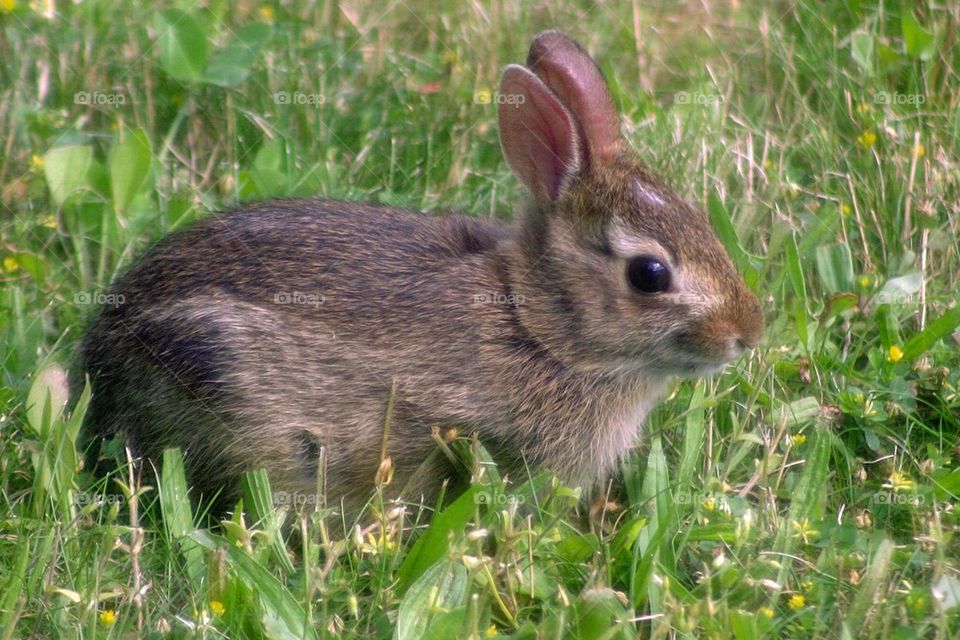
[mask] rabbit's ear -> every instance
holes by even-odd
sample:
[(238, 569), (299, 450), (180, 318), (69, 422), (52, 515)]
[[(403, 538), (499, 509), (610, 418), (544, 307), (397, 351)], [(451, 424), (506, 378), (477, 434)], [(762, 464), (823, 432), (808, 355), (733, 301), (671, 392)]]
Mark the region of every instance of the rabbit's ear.
[(616, 156), (622, 147), (622, 141), (618, 114), (608, 87), (601, 72), (595, 62), (578, 43), (558, 31), (548, 31), (540, 34), (533, 41), (528, 56), (527, 65), (568, 107), (582, 128), (591, 156), (602, 162)]
[(498, 114), (500, 138), (505, 157), (515, 173), (539, 200), (555, 200), (571, 178), (580, 170), (581, 140), (573, 116), (547, 86), (529, 70), (518, 65), (509, 65), (503, 73), (498, 100)]

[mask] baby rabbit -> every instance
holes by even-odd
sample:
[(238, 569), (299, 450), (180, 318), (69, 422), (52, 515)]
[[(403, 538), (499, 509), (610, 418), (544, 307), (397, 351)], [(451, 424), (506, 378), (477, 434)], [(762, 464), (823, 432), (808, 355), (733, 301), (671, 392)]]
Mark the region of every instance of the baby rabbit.
[(462, 434), (475, 433), (513, 480), (526, 478), (526, 467), (551, 469), (570, 485), (594, 488), (613, 470), (672, 376), (705, 376), (759, 343), (763, 326), (760, 305), (735, 270), (703, 213), (677, 196), (640, 162), (621, 135), (613, 99), (595, 62), (577, 43), (557, 31), (536, 36), (525, 66), (509, 65), (503, 73), (498, 104), (500, 139), (508, 164), (534, 197), (510, 226), (463, 216), (432, 216), (394, 207), (329, 200), (277, 200), (250, 205), (174, 232), (138, 260), (111, 288), (125, 303), (101, 309), (81, 345), (81, 362), (94, 387), (87, 428), (96, 437), (122, 434), (138, 454), (156, 458), (165, 446), (183, 449), (193, 487), (208, 496), (223, 488), (231, 496), (243, 471), (265, 467), (276, 491), (315, 493), (322, 449), (327, 499), (353, 513), (369, 498), (380, 462), (388, 402), (391, 406), (386, 450), (394, 470), (392, 486), (411, 499), (433, 498), (454, 467), (435, 451), (432, 426), (457, 427)]

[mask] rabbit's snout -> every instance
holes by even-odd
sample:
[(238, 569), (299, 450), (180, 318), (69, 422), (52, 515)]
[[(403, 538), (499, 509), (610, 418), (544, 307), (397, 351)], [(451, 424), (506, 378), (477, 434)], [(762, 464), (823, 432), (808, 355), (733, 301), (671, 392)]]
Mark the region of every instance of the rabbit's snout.
[(764, 326), (762, 311), (759, 302), (753, 294), (744, 290), (734, 302), (728, 302), (717, 313), (707, 317), (695, 331), (694, 342), (698, 344), (705, 354), (713, 357), (719, 362), (725, 363), (735, 359), (758, 346), (761, 340)]
[(732, 354), (732, 357), (736, 357), (740, 355), (748, 349), (748, 345), (744, 342), (742, 338), (738, 337), (735, 337), (731, 339), (730, 350)]
[(735, 312), (736, 339), (743, 347), (742, 351), (755, 349), (760, 343), (764, 329), (764, 321), (762, 309), (759, 301), (755, 295), (751, 292), (744, 291), (741, 295), (741, 303), (734, 306)]

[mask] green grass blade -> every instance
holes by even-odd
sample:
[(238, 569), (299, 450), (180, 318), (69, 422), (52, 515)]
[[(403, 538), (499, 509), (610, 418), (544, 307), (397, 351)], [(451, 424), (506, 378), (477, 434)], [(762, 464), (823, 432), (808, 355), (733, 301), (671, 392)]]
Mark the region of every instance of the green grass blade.
[(273, 494), (268, 476), (265, 469), (258, 469), (245, 474), (243, 480), (244, 506), (249, 512), (256, 526), (262, 527), (269, 539), (273, 557), (287, 575), (292, 575), (295, 570), (286, 548), (282, 534), (283, 517), (275, 510)]
[(179, 449), (166, 449), (163, 453), (159, 486), (160, 502), (164, 525), (168, 538), (179, 551), (185, 562), (187, 572), (195, 588), (199, 589), (206, 573), (206, 569), (200, 548), (187, 537), (195, 528), (192, 513), (192, 507), (188, 493), (182, 454)]
[(213, 536), (203, 530), (196, 530), (189, 534), (188, 539), (196, 544), (194, 548), (199, 552), (201, 547), (213, 552), (218, 551), (225, 552), (231, 575), (239, 578), (250, 591), (255, 595), (260, 606), (260, 619), (265, 637), (311, 640), (319, 638), (309, 622), (306, 612), (289, 590), (284, 587), (281, 582), (264, 567), (242, 550), (223, 538)]
[(476, 497), (483, 488), (479, 485), (472, 485), (469, 489), (439, 513), (434, 516), (428, 528), (413, 546), (397, 572), (397, 592), (402, 594), (446, 553), (451, 536), (458, 538), (463, 535), (464, 529), (476, 513), (477, 506)]
[(929, 350), (936, 342), (950, 334), (960, 323), (960, 306), (949, 310), (928, 325), (924, 330), (907, 340), (903, 348), (903, 360), (910, 362)]

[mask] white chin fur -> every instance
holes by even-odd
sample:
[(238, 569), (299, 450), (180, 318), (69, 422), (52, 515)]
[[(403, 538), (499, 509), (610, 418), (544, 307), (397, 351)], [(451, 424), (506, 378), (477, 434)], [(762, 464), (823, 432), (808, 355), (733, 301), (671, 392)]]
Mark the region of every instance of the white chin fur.
[(697, 378), (708, 377), (722, 372), (729, 364), (728, 362), (718, 363), (704, 363), (694, 363), (671, 368), (667, 367), (662, 367), (653, 372), (656, 375), (668, 375), (677, 376), (685, 378)]
[(720, 373), (728, 366), (730, 362), (718, 363), (695, 363), (687, 365), (667, 366), (661, 366), (651, 367), (640, 362), (625, 362), (610, 370), (609, 365), (602, 367), (613, 374), (625, 375), (639, 375), (650, 378), (665, 378), (675, 376), (686, 378), (695, 378), (708, 377)]
[(693, 375), (695, 377), (708, 377), (722, 372), (730, 363), (713, 364), (707, 364), (695, 366)]

